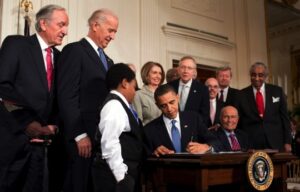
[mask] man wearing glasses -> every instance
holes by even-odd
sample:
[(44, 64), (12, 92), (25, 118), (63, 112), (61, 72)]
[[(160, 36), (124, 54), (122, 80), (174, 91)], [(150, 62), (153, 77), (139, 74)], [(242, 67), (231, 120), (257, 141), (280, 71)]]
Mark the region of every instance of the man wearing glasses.
[(241, 96), (239, 97), (238, 108), (240, 118), (239, 127), (247, 133), (253, 145), (253, 149), (275, 149), (282, 151), (291, 152), (291, 138), (290, 127), (287, 109), (286, 97), (281, 87), (265, 83), (268, 75), (268, 68), (264, 63), (256, 62), (251, 67), (249, 72), (251, 81), (251, 85), (241, 90)]

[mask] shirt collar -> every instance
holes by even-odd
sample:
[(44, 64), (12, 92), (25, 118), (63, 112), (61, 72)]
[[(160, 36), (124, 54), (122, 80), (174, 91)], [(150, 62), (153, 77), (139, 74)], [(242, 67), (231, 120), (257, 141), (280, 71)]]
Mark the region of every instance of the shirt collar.
[(230, 132), (223, 128), (223, 130), (227, 137), (231, 136), (230, 135), (230, 134), (234, 134), (235, 135), (234, 131), (232, 131)]
[(164, 115), (163, 116), (163, 120), (166, 125), (170, 125), (172, 120), (176, 120), (176, 123), (179, 123), (180, 122), (179, 117), (179, 113), (177, 113), (177, 116), (173, 119), (171, 119), (167, 117)]
[(50, 46), (42, 39), (42, 38), (37, 32), (36, 35), (39, 43), (42, 50), (44, 50)]
[(110, 93), (113, 94), (114, 94), (120, 97), (122, 100), (127, 106), (128, 107), (130, 108), (130, 106), (128, 102), (124, 96), (119, 92), (115, 90), (111, 90)]
[(187, 83), (183, 83), (181, 79), (179, 82), (179, 86), (185, 85), (187, 87), (191, 87), (191, 86), (193, 79), (189, 80)]
[[(260, 88), (260, 92), (264, 93), (265, 91), (265, 84), (264, 82)], [(253, 89), (256, 94), (257, 89), (253, 86), (252, 87)]]
[(98, 46), (96, 44), (90, 37), (86, 36), (85, 38), (93, 48), (96, 52), (98, 55)]

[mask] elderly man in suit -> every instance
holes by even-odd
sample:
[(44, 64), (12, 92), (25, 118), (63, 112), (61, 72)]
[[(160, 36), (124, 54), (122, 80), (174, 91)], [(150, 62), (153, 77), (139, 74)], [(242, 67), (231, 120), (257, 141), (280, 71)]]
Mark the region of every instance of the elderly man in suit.
[(206, 86), (208, 87), (210, 100), (210, 119), (208, 123), (208, 127), (210, 127), (214, 126), (217, 128), (219, 125), (220, 121), (219, 116), (220, 116), (220, 112), (223, 106), (223, 102), (219, 101), (217, 98), (217, 97), (219, 90), (219, 86), (218, 81), (214, 78), (208, 78), (205, 83)]
[(175, 89), (179, 96), (180, 111), (194, 111), (201, 115), (204, 123), (207, 125), (209, 121), (209, 97), (208, 88), (198, 81), (193, 79), (196, 73), (196, 62), (194, 58), (189, 56), (184, 56), (186, 57), (181, 58), (179, 64), (178, 71), (180, 79), (173, 81), (169, 83)]
[[(22, 138), (22, 140), (17, 139), (13, 142), (20, 142), (24, 145), (17, 151), (10, 151), (15, 148), (5, 148), (11, 155), (7, 161), (6, 173), (0, 173), (2, 182), (0, 184), (5, 184), (6, 187), (0, 186), (0, 191), (22, 191), (39, 192), (47, 190), (47, 174), (44, 174), (45, 166), (45, 153), (46, 149), (43, 136), (54, 134), (57, 127), (55, 126), (56, 122), (54, 116), (55, 100), (54, 95), (56, 87), (54, 82), (56, 69), (57, 59), (59, 52), (54, 46), (62, 44), (62, 41), (67, 32), (69, 20), (65, 9), (56, 5), (48, 5), (41, 8), (36, 15), (36, 29), (37, 33), (29, 37), (19, 36), (8, 36), (3, 42), (0, 53), (0, 98), (3, 98), (5, 106), (10, 105), (9, 110), (17, 122), (12, 122), (12, 119), (8, 120), (12, 134), (17, 138)], [(6, 137), (4, 134), (0, 137)], [(7, 143), (8, 147), (11, 144)], [(2, 153), (7, 153), (3, 150)], [(0, 168), (1, 172), (4, 169)]]
[(218, 100), (221, 102), (223, 102), (225, 106), (229, 105), (233, 105), (236, 104), (236, 99), (238, 98), (239, 90), (234, 88), (230, 87), (230, 83), (232, 78), (232, 72), (230, 67), (221, 67), (223, 68), (219, 68), (216, 73), (216, 78), (218, 81), (220, 88), (218, 96)]
[(218, 139), (220, 145), (218, 146), (218, 150), (221, 151), (244, 151), (248, 150), (250, 146), (247, 134), (244, 131), (237, 129), (237, 125), (239, 120), (239, 117), (238, 112), (236, 108), (232, 106), (225, 106), (227, 107), (223, 107), (221, 111), (220, 116), (221, 127), (216, 131), (212, 132)]
[(90, 172), (92, 149), (92, 143), (97, 126), (99, 122), (99, 114), (101, 106), (108, 93), (105, 82), (106, 72), (114, 63), (103, 51), (114, 38), (118, 28), (118, 17), (112, 11), (105, 9), (95, 10), (88, 20), (89, 30), (87, 37), (83, 38), (78, 42), (71, 43), (64, 47), (59, 62), (57, 83), (58, 85), (58, 99), (60, 114), (64, 124), (63, 132), (65, 136), (68, 158), (66, 179), (65, 184), (64, 191), (81, 192), (88, 191), (92, 191), (88, 186), (92, 186)]
[(291, 132), (287, 109), (286, 97), (282, 89), (277, 86), (265, 83), (268, 73), (268, 68), (264, 63), (256, 62), (251, 67), (249, 72), (251, 81), (251, 85), (241, 90), (241, 94), (239, 98), (238, 109), (240, 116), (239, 128), (245, 131), (248, 135), (254, 149), (276, 149), (282, 151), (291, 152)]
[(208, 132), (206, 127), (203, 123), (201, 116), (197, 112), (189, 111), (179, 112), (178, 105), (179, 99), (175, 91), (172, 86), (166, 84), (157, 88), (155, 92), (155, 100), (157, 105), (160, 109), (162, 111), (162, 115), (145, 126), (146, 143), (148, 147), (148, 153), (153, 154), (157, 156), (168, 154), (178, 153), (182, 152), (197, 153), (204, 153), (210, 150), (214, 146), (216, 141), (214, 137)]

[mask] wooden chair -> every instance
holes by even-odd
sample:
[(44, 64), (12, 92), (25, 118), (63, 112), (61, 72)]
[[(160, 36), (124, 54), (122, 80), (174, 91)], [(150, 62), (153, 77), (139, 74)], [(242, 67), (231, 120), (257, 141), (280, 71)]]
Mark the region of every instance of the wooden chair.
[(287, 183), (287, 188), (289, 192), (300, 192), (300, 161), (299, 159), (297, 160), (292, 160), (291, 162), (287, 163), (288, 173), (288, 177), (286, 181)]

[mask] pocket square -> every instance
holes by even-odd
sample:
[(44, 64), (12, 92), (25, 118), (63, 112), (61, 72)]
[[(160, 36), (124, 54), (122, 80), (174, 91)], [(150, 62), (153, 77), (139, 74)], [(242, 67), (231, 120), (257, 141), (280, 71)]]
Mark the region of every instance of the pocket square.
[(280, 101), (280, 97), (272, 97), (272, 102), (275, 103)]

